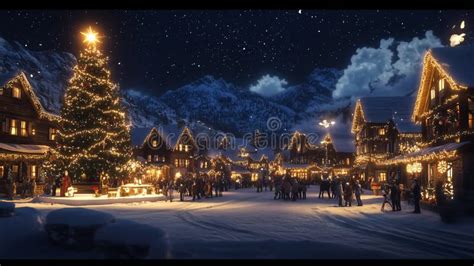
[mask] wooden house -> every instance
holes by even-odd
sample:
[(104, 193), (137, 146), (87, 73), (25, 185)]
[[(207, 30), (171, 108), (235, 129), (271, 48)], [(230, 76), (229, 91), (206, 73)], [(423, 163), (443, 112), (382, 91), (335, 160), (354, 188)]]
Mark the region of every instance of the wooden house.
[(395, 158), (390, 163), (401, 165), (407, 169), (415, 169), (414, 173), (419, 177), (426, 196), (429, 191), (439, 180), (447, 186), (445, 191), (449, 198), (463, 199), (469, 202), (474, 202), (474, 150), (472, 142), (474, 138), (474, 47), (470, 46), (434, 48), (428, 51), (424, 58), (421, 79), (411, 119), (422, 127), (422, 138), (420, 148)]
[(0, 75), (0, 122), (2, 126), (0, 133), (0, 193), (5, 193), (5, 185), (10, 171), (10, 176), (17, 182), (23, 182), (30, 179), (36, 179), (37, 183), (45, 181), (40, 179), (41, 165), (46, 153), (50, 147), (54, 145), (57, 138), (58, 131), (59, 117), (45, 110), (35, 93), (26, 75), (22, 72)]
[(399, 136), (404, 136), (403, 141), (414, 142), (420, 135), (420, 128), (409, 120), (410, 114), (414, 104), (414, 97), (365, 97), (357, 100), (354, 111), (351, 131), (354, 135), (355, 139), (355, 162), (354, 164), (358, 171), (358, 176), (365, 181), (371, 180), (378, 183), (386, 182), (390, 178), (391, 170), (390, 166), (386, 164), (387, 160), (399, 154), (400, 150), (398, 146), (400, 142)]

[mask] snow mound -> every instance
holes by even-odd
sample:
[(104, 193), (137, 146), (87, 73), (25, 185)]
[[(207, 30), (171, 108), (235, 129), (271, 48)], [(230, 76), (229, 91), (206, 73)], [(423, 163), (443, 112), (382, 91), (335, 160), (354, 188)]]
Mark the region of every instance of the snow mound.
[(0, 201), (0, 217), (10, 217), (14, 215), (15, 211), (15, 204), (10, 202), (8, 202)]
[(110, 223), (115, 222), (114, 216), (110, 214), (93, 210), (82, 208), (66, 208), (53, 211), (47, 215), (45, 229), (48, 234), (48, 237), (52, 243), (61, 245), (67, 247), (88, 249), (93, 247), (94, 233), (100, 228)]
[(158, 228), (126, 220), (118, 220), (118, 221), (98, 229), (95, 236), (95, 245), (104, 252), (104, 256), (109, 259), (138, 258), (145, 258), (150, 255), (155, 259), (162, 259), (167, 257), (169, 244), (165, 232)]
[(17, 208), (14, 215), (8, 218), (0, 219), (0, 258), (5, 258), (12, 253), (10, 251), (16, 251), (23, 248), (26, 243), (37, 236), (42, 232), (43, 220), (40, 212), (33, 208), (27, 207)]

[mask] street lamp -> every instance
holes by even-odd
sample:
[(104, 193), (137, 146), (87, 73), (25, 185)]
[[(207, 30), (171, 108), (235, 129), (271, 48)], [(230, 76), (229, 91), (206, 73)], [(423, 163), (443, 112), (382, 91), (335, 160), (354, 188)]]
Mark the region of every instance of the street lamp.
[[(331, 127), (335, 125), (335, 121), (330, 121), (330, 122), (325, 119), (323, 121), (319, 122), (319, 125), (325, 129), (326, 130), (327, 130)], [(325, 164), (327, 167), (328, 163), (328, 147), (329, 141), (325, 138), (322, 142), (321, 140), (321, 144), (325, 144), (326, 148), (326, 153)]]

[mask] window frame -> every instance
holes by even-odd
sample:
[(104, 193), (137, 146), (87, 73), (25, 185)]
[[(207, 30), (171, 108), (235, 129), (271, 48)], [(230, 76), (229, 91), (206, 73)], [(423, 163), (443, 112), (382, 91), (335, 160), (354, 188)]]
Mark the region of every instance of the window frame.
[(18, 128), (18, 124), (19, 120), (17, 119), (10, 119), (9, 131), (10, 135), (14, 136), (18, 136), (19, 131)]
[(20, 120), (20, 136), (25, 137), (29, 136), (28, 135), (28, 122), (24, 120)]
[(55, 128), (50, 127), (49, 130), (48, 139), (51, 141), (55, 141), (57, 136), (57, 129)]
[(12, 87), (12, 97), (17, 99), (21, 99), (22, 96), (21, 89), (15, 86), (16, 87)]

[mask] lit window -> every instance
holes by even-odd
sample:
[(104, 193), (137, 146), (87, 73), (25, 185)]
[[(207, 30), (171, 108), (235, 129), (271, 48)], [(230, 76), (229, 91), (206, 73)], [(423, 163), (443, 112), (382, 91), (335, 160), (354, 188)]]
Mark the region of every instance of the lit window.
[(432, 90), (431, 88), (431, 93), (430, 94), (431, 100), (435, 99), (436, 95), (436, 92), (434, 88)]
[(21, 136), (27, 136), (27, 122), (25, 121), (20, 121), (20, 132)]
[(179, 160), (177, 159), (175, 159), (175, 166), (178, 167), (179, 167)]
[(386, 180), (386, 173), (384, 172), (380, 172), (379, 175), (379, 182), (385, 182)]
[(186, 153), (187, 152), (189, 151), (189, 145), (184, 145), (184, 149)]
[(350, 165), (350, 158), (346, 158), (346, 164), (349, 165)]
[(378, 134), (381, 135), (385, 135), (386, 133), (385, 128), (379, 128), (378, 130)]
[(152, 156), (150, 155), (147, 156), (147, 161), (150, 162), (152, 161)]
[(18, 135), (18, 120), (13, 119), (11, 120), (10, 121), (10, 134), (13, 135)]
[(56, 128), (49, 128), (49, 140), (54, 140), (52, 141), (56, 140), (57, 130)]
[(444, 90), (445, 86), (445, 79), (440, 79), (439, 82), (439, 89), (440, 91)]
[(32, 128), (31, 133), (33, 136), (36, 135), (36, 129)]
[(187, 158), (184, 163), (185, 163), (185, 167), (188, 167), (189, 165), (189, 161)]
[(12, 97), (19, 99), (21, 98), (21, 90), (19, 88), (15, 87), (12, 90)]
[(158, 155), (154, 155), (154, 161), (157, 162), (159, 161), (159, 156)]
[(36, 178), (37, 176), (37, 169), (36, 165), (31, 165), (30, 168), (31, 178)]
[(183, 145), (181, 144), (179, 144), (179, 151), (183, 151)]
[(0, 165), (0, 178), (3, 178), (4, 174), (4, 166), (2, 165)]
[(468, 120), (469, 128), (470, 128), (472, 129), (474, 125), (474, 117), (472, 113), (469, 113), (468, 116)]
[(17, 175), (19, 171), (19, 166), (17, 165), (12, 165), (12, 172), (14, 176), (18, 176)]
[(155, 147), (159, 146), (158, 145), (157, 140), (153, 140), (152, 142), (152, 146)]

